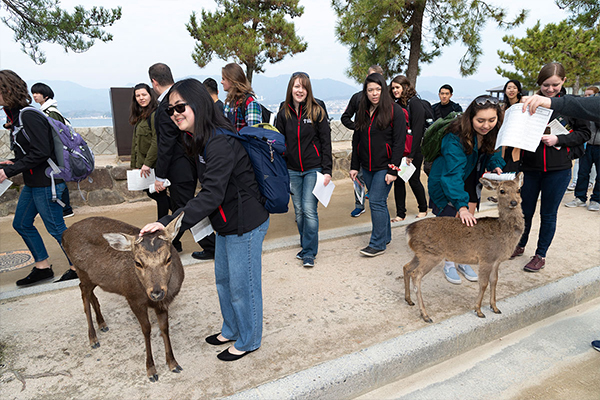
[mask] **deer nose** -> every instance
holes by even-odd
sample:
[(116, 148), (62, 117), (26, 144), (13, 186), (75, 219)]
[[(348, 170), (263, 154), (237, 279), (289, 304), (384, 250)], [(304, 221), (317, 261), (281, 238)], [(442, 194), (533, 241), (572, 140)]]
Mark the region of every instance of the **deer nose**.
[(150, 296), (151, 300), (156, 301), (160, 301), (164, 299), (165, 295), (165, 294), (164, 290), (160, 289), (155, 289), (151, 292)]
[(516, 207), (518, 203), (516, 200), (512, 200), (510, 203), (511, 208), (512, 207)]

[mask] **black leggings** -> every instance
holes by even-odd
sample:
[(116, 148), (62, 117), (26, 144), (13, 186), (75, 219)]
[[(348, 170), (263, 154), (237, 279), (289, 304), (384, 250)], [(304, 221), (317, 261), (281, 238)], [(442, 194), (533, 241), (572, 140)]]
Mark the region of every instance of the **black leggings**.
[[(423, 157), (422, 153), (415, 156), (412, 162), (417, 169), (411, 177), (408, 182), (417, 201), (419, 212), (426, 212), (428, 208), (426, 199), (425, 190), (420, 180), (421, 168)], [(394, 195), (396, 206), (396, 215), (402, 218), (406, 218), (406, 202), (405, 204), (406, 193), (405, 182), (399, 176), (394, 183)]]

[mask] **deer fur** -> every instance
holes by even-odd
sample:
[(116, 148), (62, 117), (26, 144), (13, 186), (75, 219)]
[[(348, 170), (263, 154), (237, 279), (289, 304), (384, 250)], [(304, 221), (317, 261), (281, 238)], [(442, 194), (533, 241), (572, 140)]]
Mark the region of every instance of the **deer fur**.
[(97, 285), (105, 291), (124, 296), (140, 324), (145, 339), (147, 376), (154, 383), (158, 378), (152, 354), (150, 337), (151, 327), (148, 315), (148, 307), (155, 310), (165, 347), (167, 365), (172, 372), (179, 373), (182, 369), (174, 358), (169, 335), (168, 314), (168, 306), (180, 290), (184, 277), (184, 271), (179, 255), (171, 243), (179, 231), (183, 212), (162, 230), (139, 237), (140, 229), (120, 221), (102, 217), (90, 217), (74, 224), (64, 232), (62, 244), (78, 275), (83, 303), (88, 325), (88, 334), (91, 347), (96, 349), (100, 346), (92, 320), (90, 304), (94, 309), (98, 326), (102, 332), (107, 332), (108, 328), (101, 313), (99, 302), (93, 291)]
[(445, 259), (457, 263), (473, 265), (478, 264), (479, 293), (474, 307), (478, 317), (486, 317), (481, 311), (481, 304), (489, 281), (490, 285), (490, 305), (494, 313), (501, 313), (496, 304), (496, 288), (500, 263), (510, 258), (524, 230), (524, 219), (521, 207), (520, 188), (522, 184), (523, 174), (519, 173), (514, 180), (504, 181), (492, 181), (481, 177), (480, 182), (489, 189), (496, 190), (499, 218), (489, 217), (479, 218), (474, 226), (470, 227), (462, 223), (460, 219), (452, 217), (439, 217), (420, 220), (407, 226), (408, 245), (415, 252), (412, 260), (403, 267), (405, 288), (405, 300), (411, 307), (410, 281), (411, 277), (416, 290), (417, 299), (422, 318), (427, 322), (433, 322), (426, 312), (422, 296), (421, 281), (424, 276)]

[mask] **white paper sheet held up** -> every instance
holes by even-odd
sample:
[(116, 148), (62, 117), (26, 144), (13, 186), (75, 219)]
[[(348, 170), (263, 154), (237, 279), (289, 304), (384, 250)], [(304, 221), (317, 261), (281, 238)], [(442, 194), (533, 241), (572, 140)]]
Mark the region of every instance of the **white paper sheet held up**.
[(154, 169), (150, 169), (150, 175), (145, 178), (141, 177), (140, 173), (140, 169), (127, 170), (127, 180), (128, 190), (133, 191), (137, 191), (141, 190), (148, 189), (151, 184), (154, 184), (156, 179)]
[(365, 188), (363, 184), (357, 179), (356, 178), (353, 182), (354, 189), (356, 197), (357, 199), (358, 197), (359, 203), (364, 205), (365, 193)]
[(208, 217), (206, 217), (195, 225), (190, 228), (192, 234), (195, 242), (198, 242), (205, 237), (209, 235), (214, 231)]
[(416, 168), (411, 162), (410, 166), (406, 161), (406, 157), (403, 157), (401, 161), (400, 170), (397, 171), (398, 176), (405, 182), (408, 182), (411, 176), (415, 173), (416, 169)]
[(317, 172), (317, 178), (315, 186), (312, 192), (322, 204), (326, 207), (328, 206), (332, 194), (335, 186), (331, 180), (327, 186), (324, 185), (324, 176), (321, 172)]
[(540, 143), (541, 138), (552, 114), (552, 110), (542, 107), (538, 107), (533, 115), (530, 115), (528, 111), (524, 113), (522, 111), (523, 104), (518, 103), (505, 110), (504, 121), (499, 131), (495, 148), (497, 149), (502, 146), (508, 146), (523, 149), (531, 152), (535, 152)]
[(8, 188), (12, 185), (12, 181), (8, 180), (10, 179), (6, 179), (1, 183), (0, 184), (0, 196), (2, 196)]

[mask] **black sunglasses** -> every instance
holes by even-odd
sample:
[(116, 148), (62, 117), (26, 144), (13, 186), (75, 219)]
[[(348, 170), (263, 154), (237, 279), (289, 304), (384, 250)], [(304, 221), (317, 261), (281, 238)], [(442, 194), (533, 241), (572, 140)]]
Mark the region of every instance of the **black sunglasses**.
[(305, 75), (309, 80), (310, 78), (308, 74), (304, 72), (298, 71), (299, 72), (294, 72), (292, 75), (292, 77), (295, 77), (301, 75)]
[(188, 103), (180, 103), (173, 106), (168, 107), (166, 110), (167, 115), (169, 116), (173, 116), (174, 112), (176, 111), (180, 114), (184, 112), (185, 112), (186, 106), (188, 106)]
[(499, 104), (499, 100), (498, 98), (487, 95), (483, 95), (478, 97), (474, 100), (477, 105), (482, 106), (489, 102), (489, 103), (493, 105), (497, 105)]

